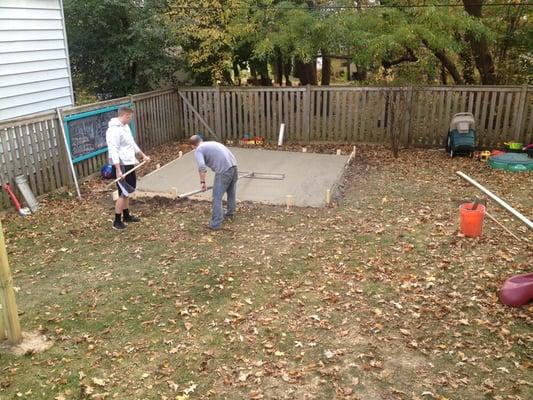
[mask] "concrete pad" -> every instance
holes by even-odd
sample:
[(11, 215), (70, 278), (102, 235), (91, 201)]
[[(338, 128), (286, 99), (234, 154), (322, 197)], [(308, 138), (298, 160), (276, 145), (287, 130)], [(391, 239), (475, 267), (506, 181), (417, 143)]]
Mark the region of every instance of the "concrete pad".
[[(323, 207), (326, 203), (326, 190), (329, 189), (333, 192), (335, 185), (339, 182), (350, 156), (265, 150), (261, 149), (235, 148), (230, 148), (238, 162), (239, 176), (246, 172), (251, 172), (273, 174), (284, 174), (286, 179), (280, 180), (257, 179), (243, 178), (239, 179), (237, 189), (237, 200), (242, 201), (250, 201), (269, 204), (286, 205), (286, 195), (293, 195), (293, 205), (298, 206)], [(198, 172), (193, 152), (189, 152), (182, 157), (171, 162), (140, 179), (137, 187), (139, 191), (154, 192), (171, 192), (175, 187), (178, 193), (187, 193), (200, 188)], [(192, 199), (211, 200), (211, 191), (192, 196)], [(212, 186), (214, 175), (213, 171), (209, 170), (206, 181), (208, 186)]]

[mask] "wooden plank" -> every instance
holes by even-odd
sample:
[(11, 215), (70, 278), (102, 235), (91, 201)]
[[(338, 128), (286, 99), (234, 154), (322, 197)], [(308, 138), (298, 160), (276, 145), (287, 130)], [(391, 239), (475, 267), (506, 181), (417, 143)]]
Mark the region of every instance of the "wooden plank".
[(435, 124), (438, 110), (438, 92), (431, 91), (433, 92), (429, 92), (430, 96), (430, 112), (427, 116), (426, 123), (426, 130), (424, 143), (430, 145), (435, 145), (437, 131), (436, 127), (432, 127), (433, 124)]
[(50, 192), (55, 189), (51, 175), (49, 155), (45, 146), (43, 127), (43, 123), (40, 122), (35, 123), (35, 127), (39, 153), (41, 161), (41, 169), (44, 182), (44, 192)]
[(33, 177), (28, 164), (28, 157), (27, 150), (24, 145), (24, 133), (20, 125), (14, 127), (14, 136), (15, 144), (18, 150), (18, 157), (20, 162), (21, 170), (21, 174), (19, 175), (24, 175), (28, 180), (31, 189), (34, 190), (35, 186), (34, 178)]
[(68, 176), (66, 177), (66, 181), (63, 180), (63, 176), (57, 166), (57, 162), (59, 154), (60, 153), (53, 150), (55, 150), (52, 144), (52, 133), (50, 132), (52, 128), (52, 121), (47, 120), (42, 122), (44, 145), (46, 149), (47, 155), (49, 158), (49, 164), (50, 172), (51, 186), (55, 189), (59, 188), (64, 185), (68, 185)]
[(266, 112), (265, 119), (265, 136), (266, 140), (271, 141), (274, 137), (274, 123), (272, 115), (272, 92), (268, 91), (264, 91), (265, 101), (265, 108)]
[(38, 196), (45, 193), (39, 160), (35, 134), (32, 123), (23, 125), (24, 137), (24, 143), (27, 150), (27, 156), (29, 164), (30, 174), (30, 181), (33, 193)]
[(515, 120), (515, 126), (513, 139), (516, 141), (522, 136), (522, 131), (524, 126), (525, 114), (529, 107), (528, 96), (528, 88), (526, 85), (522, 85), (519, 100), (516, 108), (517, 112)]
[(329, 124), (328, 126), (329, 116), (329, 93), (331, 93), (324, 88), (321, 88), (320, 93), (321, 100), (322, 106), (321, 121), (321, 127), (320, 134), (318, 138), (320, 140), (326, 140), (328, 134)]
[(243, 138), (244, 133), (246, 133), (245, 121), (246, 117), (245, 113), (246, 111), (245, 96), (244, 98), (245, 92), (243, 91), (241, 92), (237, 92), (238, 108), (239, 113), (238, 116), (238, 120), (239, 128), (237, 134), (237, 139), (240, 139), (239, 140)]
[(360, 110), (359, 114), (360, 132), (360, 141), (364, 142), (367, 141), (368, 135), (367, 136), (368, 122), (367, 124), (368, 118), (368, 91), (364, 90), (360, 92)]
[(195, 106), (195, 92), (192, 92), (188, 91), (190, 92), (185, 92), (184, 95), (183, 99), (185, 103), (185, 107), (187, 108), (188, 116), (188, 117), (190, 121), (190, 130), (191, 128), (190, 134), (191, 136), (198, 133), (198, 128), (197, 123), (196, 116), (193, 111), (193, 109)]
[[(526, 100), (527, 108), (525, 112), (525, 117), (527, 121), (528, 119), (527, 127), (524, 131), (523, 135), (521, 136), (523, 144), (524, 143), (532, 143), (533, 141), (533, 104), (529, 104), (529, 103), (526, 97)], [(528, 93), (528, 97), (533, 95), (530, 93)]]
[(511, 110), (513, 98), (514, 93), (510, 92), (509, 91), (506, 95), (506, 99), (504, 115), (503, 122), (503, 133), (502, 137), (498, 140), (498, 144), (500, 144), (504, 139), (509, 134), (511, 130), (510, 121)]
[(275, 128), (275, 134), (276, 142), (278, 137), (280, 125), (283, 123), (285, 124), (285, 136), (287, 128), (283, 110), (283, 93), (284, 92), (280, 91), (278, 93), (277, 91), (276, 102), (277, 124)]
[(237, 137), (238, 139), (239, 121), (238, 117), (239, 115), (239, 105), (237, 97), (237, 93), (233, 92), (231, 93), (232, 101), (232, 133), (231, 137), (235, 140)]
[(255, 91), (254, 90), (252, 100), (253, 98), (253, 114), (252, 112), (250, 113), (254, 115), (253, 125), (252, 123), (252, 132), (251, 132), (254, 136), (261, 136), (260, 115), (259, 95), (259, 91)]
[(313, 115), (312, 106), (312, 96), (311, 89), (310, 85), (306, 85), (306, 91), (302, 93), (302, 106), (300, 109), (301, 121), (301, 125), (303, 140), (306, 144), (310, 143), (312, 125), (312, 121), (311, 116)]
[(278, 134), (279, 130), (280, 118), (278, 102), (278, 98), (279, 94), (278, 92), (270, 92), (271, 97), (272, 101), (271, 111), (272, 115), (272, 140), (277, 143)]
[(468, 106), (467, 108), (468, 112), (473, 113), (474, 99), (475, 92), (471, 91), (469, 91), (468, 94)]
[(293, 141), (297, 142), (301, 142), (301, 133), (299, 129), (297, 118), (297, 103), (298, 93), (294, 91), (288, 92), (289, 102), (289, 111), (291, 123), (293, 134)]
[(231, 124), (233, 111), (231, 104), (231, 93), (227, 92), (223, 92), (222, 94), (223, 102), (223, 106), (221, 107), (222, 117), (223, 115), (224, 137), (228, 140), (232, 140), (232, 128)]
[(449, 121), (447, 121), (447, 112), (445, 108), (445, 92), (439, 90), (438, 94), (438, 98), (437, 127), (436, 126), (437, 135), (441, 134), (443, 138), (447, 136)]
[(14, 184), (13, 180), (15, 176), (19, 173), (18, 162), (16, 157), (16, 153), (13, 142), (11, 137), (13, 128), (4, 128), (1, 132), (2, 139), (2, 143), (3, 151), (5, 158), (6, 177), (8, 183)]
[(286, 124), (285, 126), (284, 141), (285, 143), (289, 142), (294, 140), (293, 139), (294, 129), (291, 123), (289, 112), (289, 98), (287, 90), (282, 92), (283, 104), (283, 120)]
[(497, 100), (498, 91), (494, 91), (492, 92), (489, 116), (487, 135), (485, 136), (487, 140), (485, 144), (495, 141), (495, 117), (496, 111), (495, 111)]
[(191, 125), (192, 122), (189, 117), (189, 109), (185, 103), (178, 91), (178, 100), (179, 100), (182, 111), (182, 117), (184, 129), (184, 137), (188, 137), (192, 136), (192, 132)]
[(346, 140), (348, 130), (347, 127), (348, 101), (347, 103), (347, 91), (339, 92), (339, 120), (340, 118), (339, 127), (339, 133), (338, 137), (341, 142), (345, 142)]
[(459, 112), (467, 112), (467, 92), (463, 91), (461, 91), (459, 92), (460, 98), (460, 105), (461, 103), (460, 109), (461, 111)]
[(505, 98), (506, 92), (498, 92), (498, 104), (496, 110), (495, 131), (494, 138), (493, 142), (499, 142), (502, 136), (504, 136), (503, 131), (503, 119), (505, 111)]
[[(478, 122), (480, 119), (480, 113), (481, 109), (482, 97), (483, 92), (475, 91), (475, 107), (473, 112), (476, 122)], [(476, 123), (476, 128), (478, 124)]]
[(353, 98), (353, 111), (351, 119), (352, 119), (352, 131), (353, 129), (352, 137), (352, 141), (355, 142), (362, 141), (361, 138), (360, 120), (361, 116), (360, 109), (360, 104), (361, 92), (352, 92)]
[(487, 111), (489, 107), (490, 97), (491, 99), (491, 93), (487, 92), (483, 92), (481, 108), (480, 121), (477, 128), (478, 140), (480, 139), (481, 144), (486, 142), (485, 138), (487, 138), (489, 133), (488, 129), (487, 120)]

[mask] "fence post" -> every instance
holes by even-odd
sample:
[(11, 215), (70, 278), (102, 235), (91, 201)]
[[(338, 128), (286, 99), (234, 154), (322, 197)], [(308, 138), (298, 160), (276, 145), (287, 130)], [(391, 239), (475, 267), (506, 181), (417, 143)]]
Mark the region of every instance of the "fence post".
[(402, 140), (406, 148), (409, 148), (411, 135), (410, 132), (411, 127), (412, 105), (413, 91), (413, 87), (410, 85), (407, 89), (406, 104), (406, 113), (404, 130), (404, 134)]
[(523, 85), (521, 89), (518, 108), (518, 111), (516, 119), (515, 129), (513, 135), (513, 139), (518, 142), (522, 133), (522, 127), (524, 120), (525, 110), (527, 106), (527, 85)]
[(403, 138), (406, 148), (410, 148), (408, 147), (411, 146), (411, 121), (413, 117), (413, 87), (409, 86), (407, 89), (407, 109), (405, 121), (405, 137)]
[(0, 342), (6, 339), (6, 334), (4, 320), (5, 316), (4, 315), (4, 311), (1, 302), (0, 303)]
[(59, 166), (61, 178), (62, 183), (67, 186), (75, 186), (74, 179), (75, 179), (72, 175), (70, 165), (70, 160), (68, 154), (67, 146), (62, 133), (64, 128), (62, 126), (63, 122), (58, 115), (57, 109), (53, 121), (56, 121), (55, 126), (56, 136), (58, 145), (59, 161)]
[(215, 130), (218, 135), (219, 135), (221, 142), (223, 142), (225, 138), (223, 137), (222, 132), (222, 122), (221, 101), (221, 95), (220, 86), (216, 86), (215, 99), (214, 97), (215, 103)]
[(310, 144), (310, 134), (312, 119), (312, 114), (310, 104), (311, 106), (311, 85), (307, 84), (306, 89), (304, 96), (304, 102), (303, 113), (304, 111), (303, 120), (303, 125), (304, 135), (306, 143)]
[[(0, 315), (4, 317), (5, 333), (9, 342), (13, 344), (19, 344), (22, 340), (22, 334), (15, 297), (12, 278), (9, 266), (2, 225), (0, 221), (0, 302), (2, 305), (2, 311)], [(3, 334), (0, 334), (0, 338), (2, 338)]]

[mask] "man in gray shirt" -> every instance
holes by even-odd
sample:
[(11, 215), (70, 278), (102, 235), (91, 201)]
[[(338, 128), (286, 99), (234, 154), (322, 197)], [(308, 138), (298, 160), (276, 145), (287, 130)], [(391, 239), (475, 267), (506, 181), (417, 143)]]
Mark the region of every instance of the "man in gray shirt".
[[(204, 142), (199, 135), (193, 135), (190, 139), (190, 143), (195, 149), (195, 157), (198, 167), (202, 191), (207, 189), (205, 178), (208, 166), (215, 174), (213, 189), (212, 212), (211, 220), (208, 227), (213, 230), (217, 230), (221, 228), (224, 219), (233, 218), (236, 208), (236, 186), (238, 178), (237, 162), (235, 157), (226, 146), (220, 143), (213, 141)], [(224, 193), (227, 193), (227, 211), (225, 214), (222, 206), (222, 200)]]

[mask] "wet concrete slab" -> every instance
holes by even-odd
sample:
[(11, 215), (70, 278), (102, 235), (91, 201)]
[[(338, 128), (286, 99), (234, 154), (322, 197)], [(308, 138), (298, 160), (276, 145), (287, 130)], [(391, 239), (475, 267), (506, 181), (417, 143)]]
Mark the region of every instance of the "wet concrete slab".
[[(237, 201), (250, 201), (269, 204), (285, 205), (287, 196), (292, 195), (294, 206), (300, 206), (321, 207), (326, 205), (326, 189), (333, 191), (341, 178), (350, 155), (337, 155), (293, 152), (243, 148), (229, 148), (236, 156), (238, 163), (239, 176), (249, 172), (284, 175), (284, 180), (239, 178), (237, 189)], [(176, 189), (178, 194), (190, 192), (200, 188), (198, 172), (193, 152), (189, 152), (142, 178), (138, 184), (138, 190), (142, 192), (171, 192)], [(192, 199), (211, 200), (211, 190), (191, 197)], [(206, 181), (208, 186), (212, 185), (214, 176), (213, 172), (209, 170)]]

